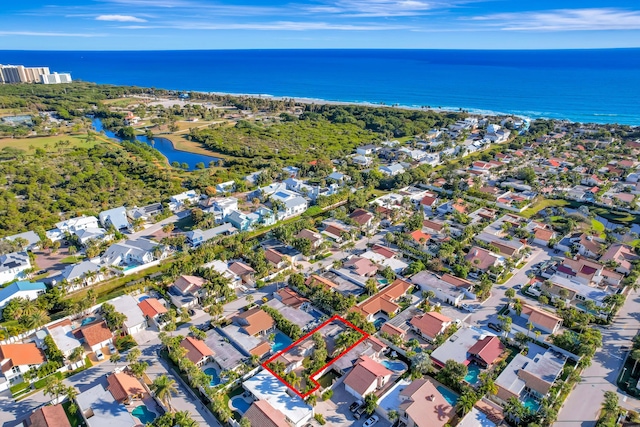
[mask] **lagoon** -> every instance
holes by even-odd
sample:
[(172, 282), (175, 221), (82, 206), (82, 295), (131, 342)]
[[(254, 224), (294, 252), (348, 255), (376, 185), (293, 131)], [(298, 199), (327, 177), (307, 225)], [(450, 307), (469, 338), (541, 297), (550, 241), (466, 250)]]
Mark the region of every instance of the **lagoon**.
[[(218, 160), (218, 157), (210, 156), (177, 150), (169, 139), (160, 137), (155, 137), (150, 141), (145, 135), (139, 135), (135, 137), (139, 141), (151, 146), (164, 155), (170, 164), (175, 162), (188, 164), (190, 170), (194, 170), (196, 164), (202, 162), (207, 168), (210, 162)], [(96, 132), (103, 132), (107, 137), (119, 141), (123, 141), (115, 133), (104, 128), (100, 119), (96, 118), (91, 121)]]

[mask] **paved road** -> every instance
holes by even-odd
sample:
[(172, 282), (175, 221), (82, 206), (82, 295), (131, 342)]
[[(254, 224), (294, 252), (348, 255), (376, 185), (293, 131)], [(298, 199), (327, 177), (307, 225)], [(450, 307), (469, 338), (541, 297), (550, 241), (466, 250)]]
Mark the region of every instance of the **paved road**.
[(603, 336), (603, 347), (597, 351), (593, 359), (592, 365), (583, 371), (582, 379), (568, 397), (560, 412), (555, 426), (564, 427), (590, 427), (595, 426), (604, 396), (604, 391), (612, 391), (617, 392), (622, 406), (636, 411), (640, 411), (640, 401), (621, 392), (616, 385), (616, 380), (621, 369), (626, 353), (620, 350), (620, 346), (630, 346), (632, 338), (637, 334), (640, 327), (640, 314), (638, 309), (640, 301), (640, 295), (632, 292), (616, 317), (610, 329), (601, 329)]

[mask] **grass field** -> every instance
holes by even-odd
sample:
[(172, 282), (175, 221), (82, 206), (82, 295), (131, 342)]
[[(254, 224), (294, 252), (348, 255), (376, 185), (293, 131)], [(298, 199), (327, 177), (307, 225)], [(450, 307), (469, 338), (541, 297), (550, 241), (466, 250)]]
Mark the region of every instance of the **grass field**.
[(534, 205), (523, 211), (520, 215), (527, 218), (531, 218), (540, 211), (549, 207), (565, 207), (571, 204), (570, 202), (560, 199), (542, 199), (534, 204)]
[(184, 134), (161, 134), (157, 136), (164, 138), (169, 139), (177, 150), (212, 156), (224, 159), (231, 158), (231, 156), (214, 152), (205, 148), (201, 143), (195, 142), (187, 139)]
[(140, 103), (142, 101), (138, 99), (124, 98), (119, 98), (115, 99), (109, 99), (101, 101), (105, 104), (111, 106), (109, 107), (114, 107), (125, 108), (131, 105), (135, 105)]
[[(55, 144), (60, 141), (70, 141), (70, 147), (78, 146), (85, 147), (91, 147), (98, 143), (102, 143), (98, 141), (87, 142), (87, 138), (86, 135), (64, 135), (40, 137), (20, 138), (0, 138), (0, 150), (6, 147), (17, 148), (30, 153), (30, 147), (46, 149), (47, 151), (51, 151), (55, 150)], [(46, 144), (48, 148), (44, 148)]]

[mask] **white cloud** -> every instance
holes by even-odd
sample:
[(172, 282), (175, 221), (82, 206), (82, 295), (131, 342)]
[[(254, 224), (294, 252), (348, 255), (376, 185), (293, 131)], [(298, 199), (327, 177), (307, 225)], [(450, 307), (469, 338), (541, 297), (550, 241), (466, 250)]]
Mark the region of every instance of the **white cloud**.
[(427, 15), (432, 14), (436, 11), (454, 8), (464, 4), (481, 1), (485, 0), (373, 0), (339, 0), (335, 1), (327, 1), (322, 5), (316, 6), (304, 7), (307, 11), (313, 13), (342, 15), (348, 17), (393, 17)]
[(81, 37), (85, 38), (96, 37), (104, 37), (109, 34), (97, 33), (71, 33), (49, 32), (25, 31), (0, 31), (0, 36), (11, 36), (15, 35), (22, 36), (52, 37)]
[(162, 25), (137, 25), (123, 26), (119, 28), (136, 30), (145, 29), (156, 29), (160, 28), (167, 29), (190, 30), (247, 30), (270, 31), (365, 31), (405, 30), (410, 28), (405, 26), (368, 24), (338, 24), (323, 22), (307, 22), (279, 21), (277, 22), (253, 23), (221, 23), (217, 24), (192, 22)]
[(640, 11), (611, 8), (585, 8), (583, 9), (562, 9), (542, 11), (532, 11), (509, 13), (499, 13), (473, 17), (470, 20), (483, 22), (492, 27), (507, 31), (574, 31), (623, 30), (640, 30)]
[(100, 15), (95, 18), (95, 19), (99, 21), (104, 21), (125, 22), (148, 22), (144, 19), (129, 15)]

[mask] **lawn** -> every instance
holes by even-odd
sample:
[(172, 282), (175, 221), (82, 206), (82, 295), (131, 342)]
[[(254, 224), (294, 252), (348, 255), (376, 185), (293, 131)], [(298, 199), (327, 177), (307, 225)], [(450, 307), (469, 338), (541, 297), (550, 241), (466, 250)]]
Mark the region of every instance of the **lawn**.
[(45, 145), (47, 145), (46, 150), (52, 151), (56, 149), (55, 144), (60, 141), (70, 141), (70, 147), (80, 146), (81, 147), (91, 147), (98, 143), (102, 143), (99, 141), (88, 142), (86, 135), (65, 135), (22, 138), (0, 138), (0, 149), (8, 147), (21, 149), (28, 152), (31, 152), (30, 147), (45, 149)]
[(571, 203), (562, 199), (542, 199), (534, 204), (534, 205), (524, 210), (520, 215), (527, 218), (531, 218), (540, 211), (549, 207), (567, 207)]
[(604, 234), (605, 228), (605, 227), (603, 223), (597, 220), (593, 219), (591, 221), (591, 227), (599, 234), (601, 238), (605, 238), (607, 236)]
[(78, 427), (84, 425), (81, 417), (79, 411), (74, 412), (76, 413), (71, 413), (69, 409), (69, 408), (73, 402), (69, 400), (68, 400), (62, 404), (68, 419), (71, 426), (72, 427)]
[(71, 256), (66, 257), (59, 260), (60, 263), (69, 264), (74, 264), (80, 262), (83, 258), (83, 257), (71, 255)]

